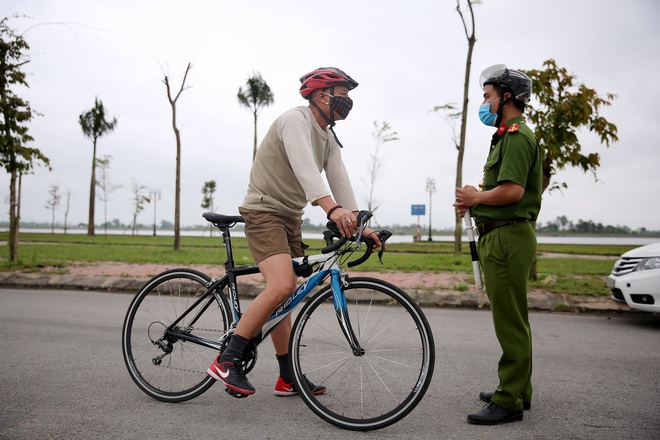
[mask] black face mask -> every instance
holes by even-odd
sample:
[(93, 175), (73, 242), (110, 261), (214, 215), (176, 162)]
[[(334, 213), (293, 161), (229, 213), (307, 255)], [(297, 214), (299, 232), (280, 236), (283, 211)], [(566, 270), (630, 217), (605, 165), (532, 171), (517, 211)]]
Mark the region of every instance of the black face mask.
[(347, 96), (335, 96), (331, 95), (330, 106), (330, 110), (335, 112), (343, 119), (345, 120), (353, 106), (353, 102), (351, 98)]

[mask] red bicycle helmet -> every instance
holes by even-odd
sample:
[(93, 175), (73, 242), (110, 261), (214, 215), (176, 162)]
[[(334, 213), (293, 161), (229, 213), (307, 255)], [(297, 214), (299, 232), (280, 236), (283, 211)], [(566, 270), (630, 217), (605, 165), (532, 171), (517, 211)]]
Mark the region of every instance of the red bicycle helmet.
[(300, 79), (301, 84), (300, 93), (305, 99), (309, 99), (312, 92), (317, 89), (321, 89), (336, 86), (346, 86), (350, 91), (358, 86), (358, 83), (340, 69), (331, 67), (321, 67), (303, 75)]

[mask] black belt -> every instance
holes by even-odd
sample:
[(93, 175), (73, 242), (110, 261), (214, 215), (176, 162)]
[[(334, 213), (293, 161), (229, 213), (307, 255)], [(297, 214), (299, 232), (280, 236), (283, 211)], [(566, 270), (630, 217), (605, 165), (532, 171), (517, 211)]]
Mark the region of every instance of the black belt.
[(481, 235), (485, 234), (497, 228), (508, 225), (526, 222), (530, 221), (527, 219), (515, 219), (511, 220), (497, 220), (491, 221), (477, 227), (477, 232)]

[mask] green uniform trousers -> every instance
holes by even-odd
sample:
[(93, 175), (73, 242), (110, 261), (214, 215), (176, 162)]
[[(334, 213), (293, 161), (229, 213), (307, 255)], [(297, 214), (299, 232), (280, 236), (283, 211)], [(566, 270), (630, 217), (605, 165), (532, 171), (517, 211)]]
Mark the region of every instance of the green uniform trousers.
[(531, 376), (532, 372), (532, 337), (528, 317), (527, 290), (527, 281), (536, 252), (537, 243), (534, 229), (528, 221), (497, 228), (479, 237), (478, 246), (479, 257), (483, 269), (486, 287), (491, 309), (495, 332), (503, 353), (498, 365), (499, 385), (492, 398), (493, 402), (508, 410), (521, 410), (523, 402), (531, 402), (532, 394)]

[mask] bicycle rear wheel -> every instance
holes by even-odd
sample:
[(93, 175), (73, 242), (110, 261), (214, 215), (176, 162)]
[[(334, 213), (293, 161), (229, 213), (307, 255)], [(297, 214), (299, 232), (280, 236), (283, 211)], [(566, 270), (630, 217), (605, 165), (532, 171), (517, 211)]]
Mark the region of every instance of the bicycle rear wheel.
[[(165, 334), (165, 330), (205, 293), (210, 279), (206, 274), (190, 269), (174, 269), (155, 276), (138, 292), (128, 309), (123, 326), (122, 339), (123, 357), (130, 375), (141, 390), (157, 400), (168, 402), (181, 402), (197, 397), (213, 385), (214, 381), (205, 372), (219, 351)], [(204, 300), (175, 327), (178, 332), (216, 341), (226, 332), (230, 324), (229, 303), (220, 291), (218, 296), (210, 295)]]
[[(426, 318), (420, 308), (407, 294), (397, 287), (381, 280), (370, 278), (350, 278), (343, 288), (352, 327), (362, 349), (354, 352), (339, 326), (330, 286), (323, 289), (304, 306), (295, 322), (290, 343), (291, 365), (295, 383), (304, 402), (319, 416), (330, 423), (345, 429), (365, 431), (382, 428), (401, 420), (420, 402), (430, 383), (434, 369), (435, 353), (433, 337)], [(306, 385), (305, 376), (313, 383), (326, 385), (327, 390), (323, 395), (313, 395)]]

